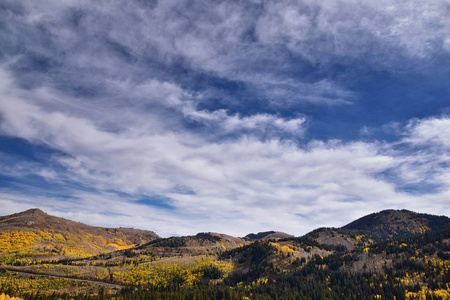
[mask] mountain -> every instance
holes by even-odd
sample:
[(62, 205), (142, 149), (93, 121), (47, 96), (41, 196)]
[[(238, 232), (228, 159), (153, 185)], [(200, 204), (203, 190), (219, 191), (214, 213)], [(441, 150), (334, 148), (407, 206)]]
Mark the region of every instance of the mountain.
[(241, 247), (248, 243), (248, 241), (242, 238), (234, 237), (224, 234), (209, 232), (205, 233), (199, 233), (194, 236), (186, 236), (178, 237), (160, 238), (152, 241), (135, 249), (131, 250), (135, 253), (136, 251), (141, 254), (143, 253), (162, 256), (196, 255), (218, 254), (224, 251)]
[(26, 211), (8, 216), (0, 217), (0, 253), (4, 254), (23, 253), (28, 252), (39, 255), (43, 259), (55, 259), (59, 257), (85, 257), (122, 249), (128, 248), (160, 238), (155, 232), (130, 228), (110, 228), (96, 227), (80, 223), (49, 215), (39, 209), (31, 209)]
[(382, 241), (409, 237), (427, 232), (435, 232), (443, 230), (450, 229), (450, 218), (443, 216), (438, 216), (413, 212), (406, 210), (385, 210), (368, 215), (358, 219), (340, 228), (319, 228), (308, 233), (304, 236), (312, 239), (321, 245), (337, 246), (340, 245), (344, 246), (349, 250), (359, 246), (365, 246)]
[(387, 210), (365, 216), (341, 228), (319, 228), (301, 237), (294, 237), (284, 233), (273, 231), (250, 234), (242, 238), (206, 231), (197, 235), (161, 238), (151, 231), (120, 228), (115, 229), (95, 227), (51, 216), (37, 209), (28, 211), (0, 218), (0, 293), (28, 298), (49, 298), (57, 296), (62, 299), (88, 296), (94, 299), (279, 299), (450, 299), (450, 218), (443, 216), (435, 216), (403, 210)]
[(448, 229), (450, 229), (450, 218), (443, 216), (438, 216), (414, 212), (406, 210), (385, 210), (380, 212), (368, 215), (354, 221), (342, 227), (342, 229), (356, 231), (364, 233), (373, 239), (380, 240), (405, 238), (413, 235), (420, 234), (431, 231), (433, 232)]
[(235, 264), (235, 270), (227, 276), (226, 284), (241, 286), (248, 289), (250, 295), (270, 298), (266, 293), (272, 293), (272, 298), (319, 299), (450, 299), (450, 218), (412, 212), (405, 210), (387, 210), (365, 216), (341, 228), (319, 228), (301, 237), (290, 237), (273, 241), (260, 239), (242, 247), (227, 251), (220, 256), (224, 259), (228, 259)]
[(355, 230), (336, 228), (318, 228), (309, 233), (304, 236), (313, 240), (318, 244), (324, 246), (340, 246), (338, 245), (344, 246), (347, 250), (351, 250), (357, 246), (361, 246), (368, 243), (374, 242), (365, 235), (360, 232)]
[(244, 239), (251, 241), (262, 239), (280, 239), (292, 237), (294, 236), (283, 232), (275, 231), (267, 231), (265, 232), (260, 232), (256, 234), (252, 233), (245, 236)]

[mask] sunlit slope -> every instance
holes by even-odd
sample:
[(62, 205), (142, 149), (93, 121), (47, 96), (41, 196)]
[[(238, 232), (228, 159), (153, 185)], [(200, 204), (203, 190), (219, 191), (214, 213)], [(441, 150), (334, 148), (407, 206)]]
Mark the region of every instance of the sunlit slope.
[(45, 259), (67, 257), (86, 257), (116, 250), (125, 249), (141, 244), (147, 243), (159, 237), (155, 232), (126, 228), (104, 228), (91, 226), (57, 217), (51, 216), (38, 209), (33, 209), (8, 216), (0, 217), (0, 254), (4, 261), (9, 254), (14, 254), (18, 257), (29, 257)]

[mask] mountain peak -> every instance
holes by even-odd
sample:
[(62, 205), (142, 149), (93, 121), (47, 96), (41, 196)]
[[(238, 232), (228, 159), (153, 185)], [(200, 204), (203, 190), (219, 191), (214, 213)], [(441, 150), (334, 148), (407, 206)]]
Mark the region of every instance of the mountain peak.
[[(86, 256), (95, 255), (116, 250), (129, 248), (139, 244), (144, 244), (160, 237), (153, 232), (144, 230), (125, 228), (108, 228), (92, 226), (85, 224), (50, 215), (37, 208), (33, 208), (28, 210), (7, 216), (0, 216), (0, 234), (3, 232), (15, 232), (19, 231), (31, 241), (31, 244), (24, 243), (27, 247), (38, 249), (44, 248), (48, 250), (48, 254), (53, 255), (57, 253), (61, 255)], [(70, 252), (64, 254), (62, 250), (63, 248)], [(71, 252), (70, 248), (79, 250)]]
[(375, 213), (370, 214), (360, 218), (342, 227), (344, 229), (365, 231), (373, 237), (378, 239), (407, 237), (416, 234), (423, 233), (427, 231), (436, 231), (450, 228), (450, 218), (443, 216), (438, 216), (414, 212), (405, 209), (401, 210), (388, 209)]
[(34, 214), (37, 215), (49, 215), (40, 209), (38, 208), (33, 208), (19, 213), (17, 214), (24, 215)]
[(277, 239), (293, 237), (292, 235), (283, 232), (275, 231), (267, 231), (265, 232), (258, 232), (256, 235), (255, 233), (251, 233), (245, 236), (244, 239), (251, 241), (255, 240), (264, 239)]

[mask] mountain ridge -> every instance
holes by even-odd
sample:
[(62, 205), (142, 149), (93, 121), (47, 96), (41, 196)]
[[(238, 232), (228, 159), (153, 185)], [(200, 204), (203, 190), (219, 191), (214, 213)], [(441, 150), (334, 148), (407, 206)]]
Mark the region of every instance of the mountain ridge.
[(0, 253), (4, 253), (22, 251), (36, 251), (41, 252), (43, 257), (67, 256), (83, 257), (136, 246), (150, 241), (160, 237), (152, 231), (129, 228), (110, 228), (93, 226), (78, 222), (50, 215), (37, 208), (33, 208), (25, 211), (6, 216), (0, 216)]
[[(195, 235), (163, 238), (155, 236), (149, 241), (132, 244), (131, 239), (124, 230), (130, 230), (130, 235), (137, 233), (132, 229), (95, 227), (51, 216), (38, 209), (34, 209), (0, 218), (0, 290), (6, 286), (11, 294), (28, 297), (39, 295), (66, 295), (61, 298), (77, 295), (96, 295), (100, 297), (106, 292), (112, 299), (118, 291), (133, 294), (127, 287), (134, 286), (145, 295), (154, 297), (148, 299), (185, 299), (186, 292), (205, 296), (195, 299), (221, 299), (216, 292), (236, 293), (231, 299), (253, 299), (255, 294), (260, 299), (273, 299), (281, 295), (287, 299), (295, 294), (295, 299), (311, 299), (315, 294), (317, 299), (394, 299), (450, 299), (450, 288), (446, 285), (450, 278), (450, 217), (427, 215), (404, 210), (388, 210), (367, 215), (339, 228), (319, 228), (299, 237), (273, 231), (250, 234), (242, 238), (214, 232), (201, 232)], [(116, 290), (107, 291), (102, 283), (113, 284)], [(168, 290), (178, 298), (164, 297)], [(85, 285), (89, 284), (90, 288), (81, 286), (79, 280)], [(40, 289), (38, 283), (43, 284), (46, 288)], [(58, 282), (57, 277), (66, 280)]]
[[(390, 238), (396, 238), (405, 237), (430, 230), (432, 231), (450, 228), (450, 218), (446, 216), (442, 215), (441, 216), (416, 212), (404, 209), (399, 210), (391, 209), (386, 209), (366, 215), (351, 222), (339, 228), (333, 227), (329, 228), (325, 227), (320, 227), (301, 236), (306, 236), (317, 235), (318, 232), (336, 232), (354, 234), (361, 233), (365, 233), (376, 239), (383, 239), (390, 236), (386, 232), (390, 231), (391, 227), (395, 229), (395, 233), (391, 234)], [(13, 227), (20, 228), (36, 228), (42, 230), (64, 230), (68, 231), (82, 227), (89, 227), (97, 230), (118, 231), (125, 232), (125, 231), (151, 235), (154, 239), (183, 237), (179, 236), (161, 237), (151, 230), (147, 230), (123, 227), (112, 228), (89, 225), (84, 223), (50, 215), (38, 208), (33, 208), (24, 211), (4, 216), (0, 216), (0, 231)], [(261, 239), (284, 239), (295, 237), (294, 235), (278, 231), (263, 231), (265, 232), (250, 233), (242, 237), (232, 236), (224, 233), (202, 232), (197, 234), (208, 234), (230, 238), (242, 241), (253, 241)], [(29, 220), (25, 217), (30, 217)]]
[(36, 228), (42, 230), (63, 230), (70, 231), (74, 229), (79, 229), (80, 227), (93, 229), (103, 231), (101, 230), (112, 231), (125, 231), (139, 233), (143, 235), (151, 236), (155, 238), (159, 238), (159, 235), (152, 231), (125, 227), (106, 227), (89, 225), (81, 222), (74, 221), (64, 218), (51, 215), (38, 208), (33, 208), (28, 210), (5, 216), (0, 216), (0, 230), (8, 229), (10, 227), (18, 227), (22, 229), (21, 222), (25, 224), (29, 228)]
[(380, 240), (388, 238), (393, 239), (404, 238), (412, 235), (424, 233), (428, 231), (438, 231), (448, 229), (450, 229), (450, 218), (446, 216), (440, 216), (422, 213), (419, 213), (404, 209), (400, 210), (388, 209), (382, 211), (370, 214), (353, 221), (340, 228), (346, 230), (354, 230), (364, 232), (373, 238)]

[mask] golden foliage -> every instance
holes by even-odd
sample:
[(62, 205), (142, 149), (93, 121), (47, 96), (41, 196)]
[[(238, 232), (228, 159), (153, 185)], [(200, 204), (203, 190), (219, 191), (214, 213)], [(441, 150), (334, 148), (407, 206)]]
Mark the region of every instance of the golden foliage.
[(149, 284), (157, 286), (166, 287), (173, 283), (182, 284), (180, 285), (186, 287), (193, 286), (203, 275), (203, 268), (206, 267), (213, 266), (217, 268), (225, 274), (229, 273), (233, 268), (233, 264), (227, 262), (219, 261), (211, 257), (198, 256), (200, 257), (194, 257), (180, 258), (176, 260), (170, 259), (141, 264), (137, 266), (128, 266), (114, 271), (113, 276), (114, 281), (126, 285), (140, 285)]
[(427, 287), (423, 286), (421, 290), (417, 292), (413, 292), (407, 291), (405, 295), (405, 298), (410, 300), (414, 299), (421, 300), (431, 299), (431, 297), (434, 299), (450, 299), (450, 289), (445, 290), (443, 289), (433, 290), (429, 290)]
[[(43, 231), (31, 229), (31, 230), (14, 230), (0, 232), (0, 254), (13, 253), (17, 256), (37, 256), (42, 255), (53, 256), (60, 255), (69, 257), (84, 258), (117, 250), (122, 250), (131, 248), (135, 246), (134, 244), (127, 244), (124, 240), (123, 234), (106, 238), (100, 235), (96, 236), (86, 233), (75, 234), (69, 233), (63, 235), (59, 233), (52, 233), (47, 231)], [(11, 259), (16, 263), (17, 259), (1, 257), (0, 261), (11, 263)]]
[(58, 294), (71, 292), (77, 294), (86, 290), (99, 290), (102, 288), (93, 283), (69, 280), (64, 278), (50, 278), (43, 276), (36, 276), (30, 277), (25, 275), (15, 274), (9, 272), (0, 274), (0, 285), (4, 291), (11, 291), (17, 295), (21, 295), (41, 293), (43, 294), (50, 295), (54, 293)]
[(0, 295), (0, 300), (21, 300), (21, 298), (15, 297), (11, 297), (3, 293), (1, 294)]

